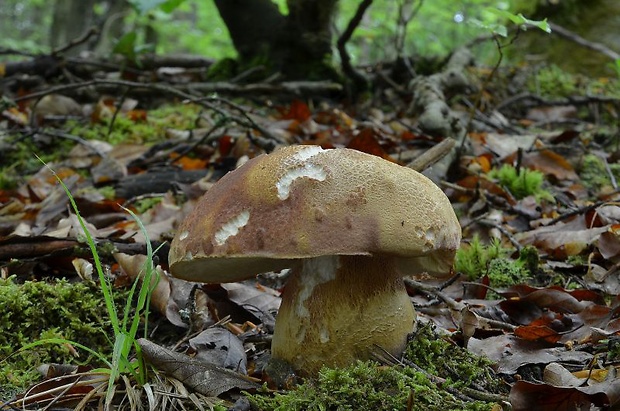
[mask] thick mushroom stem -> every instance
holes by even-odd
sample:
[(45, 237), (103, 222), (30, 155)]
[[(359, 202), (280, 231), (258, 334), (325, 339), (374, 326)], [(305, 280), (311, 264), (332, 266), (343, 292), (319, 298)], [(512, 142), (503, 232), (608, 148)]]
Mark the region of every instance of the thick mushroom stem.
[(322, 366), (341, 367), (369, 358), (374, 345), (378, 345), (397, 357), (403, 352), (408, 334), (413, 331), (416, 315), (403, 283), (402, 276), (396, 271), (394, 259), (385, 257), (350, 256), (328, 256), (302, 260), (301, 266), (295, 269), (284, 290), (272, 342), (272, 358), (287, 361), (299, 375), (316, 375)]

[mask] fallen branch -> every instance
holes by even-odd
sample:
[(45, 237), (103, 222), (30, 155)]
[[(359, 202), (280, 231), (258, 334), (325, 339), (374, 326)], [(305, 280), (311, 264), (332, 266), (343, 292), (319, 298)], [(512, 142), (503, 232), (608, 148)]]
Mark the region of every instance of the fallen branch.
[(579, 35), (564, 28), (563, 27), (553, 23), (549, 23), (552, 33), (586, 48), (596, 51), (608, 57), (613, 60), (617, 60), (620, 59), (620, 54), (604, 45), (600, 43), (592, 42), (580, 36)]

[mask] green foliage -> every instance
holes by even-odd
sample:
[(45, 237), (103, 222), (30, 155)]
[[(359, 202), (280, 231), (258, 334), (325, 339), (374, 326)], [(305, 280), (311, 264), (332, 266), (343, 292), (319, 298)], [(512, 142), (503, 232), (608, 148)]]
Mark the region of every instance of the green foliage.
[(151, 197), (149, 198), (145, 198), (138, 201), (134, 203), (134, 207), (136, 210), (137, 214), (142, 214), (156, 205), (160, 203), (161, 203), (162, 199), (161, 197)]
[(538, 261), (539, 257), (536, 248), (529, 246), (521, 249), (518, 259), (514, 260), (507, 257), (512, 250), (501, 246), (500, 240), (494, 238), (489, 245), (484, 246), (476, 234), (470, 244), (457, 250), (455, 261), (455, 270), (464, 274), (471, 280), (475, 280), (485, 275), (488, 276), (491, 287), (504, 287), (527, 282), (538, 269)]
[[(106, 340), (112, 345), (110, 358), (103, 352), (72, 340), (65, 338), (53, 338), (41, 339), (22, 346), (21, 351), (28, 352), (39, 346), (47, 344), (61, 344), (66, 343), (74, 345), (96, 356), (106, 364), (109, 375), (108, 388), (105, 400), (106, 408), (110, 406), (115, 392), (114, 388), (119, 375), (126, 375), (133, 378), (138, 384), (144, 384), (146, 380), (146, 368), (137, 342), (138, 334), (143, 323), (148, 324), (149, 308), (151, 294), (159, 281), (158, 274), (153, 265), (153, 257), (154, 253), (145, 228), (142, 223), (131, 210), (125, 209), (135, 220), (144, 236), (147, 250), (147, 257), (142, 268), (141, 279), (136, 278), (126, 298), (125, 303), (120, 311), (116, 309), (113, 289), (103, 268), (96, 245), (81, 216), (76, 203), (70, 191), (61, 179), (50, 169), (66, 193), (72, 208), (76, 215), (92, 254), (105, 308), (112, 329), (113, 337)], [(147, 328), (143, 326), (144, 336), (147, 337)]]
[(129, 0), (129, 2), (132, 6), (138, 13), (143, 15), (157, 8), (159, 8), (166, 13), (171, 13), (186, 0)]
[(448, 380), (450, 384), (459, 387), (476, 385), (491, 393), (500, 393), (507, 388), (493, 371), (493, 363), (488, 359), (474, 355), (467, 350), (450, 341), (446, 338), (438, 335), (432, 323), (419, 324), (413, 338), (408, 344), (405, 354), (405, 358), (414, 363), (428, 373)]
[(620, 164), (616, 163), (608, 164), (609, 172), (604, 162), (601, 158), (594, 154), (589, 154), (584, 156), (579, 172), (582, 184), (589, 189), (596, 193), (600, 191), (608, 191), (613, 190), (612, 183), (609, 173), (610, 171), (617, 181), (620, 180)]
[(486, 246), (482, 244), (478, 235), (474, 235), (473, 239), (468, 246), (464, 246), (457, 250), (455, 260), (455, 267), (456, 271), (465, 274), (468, 278), (473, 280), (481, 277), (487, 273), (490, 262), (495, 259), (506, 256), (511, 250), (503, 248), (499, 239), (493, 238), (490, 244)]
[(481, 20), (475, 17), (469, 18), (468, 23), (474, 26), (479, 27), (492, 33), (497, 34), (503, 37), (507, 37), (508, 30), (504, 22), (510, 22), (521, 27), (526, 28), (530, 26), (538, 28), (548, 33), (552, 32), (546, 20), (540, 21), (531, 20), (524, 17), (522, 13), (515, 14), (505, 9), (494, 7), (481, 7)]
[(438, 337), (429, 324), (421, 326), (409, 344), (405, 357), (432, 375), (439, 376), (447, 379), (446, 383), (440, 385), (431, 381), (426, 373), (410, 367), (384, 367), (370, 361), (357, 363), (346, 368), (336, 369), (323, 368), (316, 380), (308, 380), (287, 393), (271, 396), (266, 393), (260, 393), (249, 396), (250, 401), (257, 410), (321, 410), (402, 410), (407, 408), (407, 400), (412, 397), (413, 411), (442, 410), (491, 410), (494, 404), (480, 401), (463, 401), (446, 390), (450, 386), (455, 388), (475, 383), (490, 392), (499, 392), (501, 388), (500, 383), (492, 371), (488, 361), (475, 356), (449, 342)]
[(547, 191), (542, 188), (542, 184), (544, 180), (544, 174), (536, 170), (532, 170), (522, 167), (518, 170), (512, 165), (505, 164), (499, 169), (494, 169), (489, 172), (488, 176), (493, 179), (497, 179), (499, 184), (510, 192), (515, 198), (520, 199), (533, 194), (537, 201), (544, 200), (551, 202), (555, 202), (554, 197)]
[[(16, 388), (24, 388), (39, 377), (34, 368), (42, 363), (57, 362), (55, 363), (72, 362), (76, 360), (64, 345), (37, 346), (27, 351), (21, 351), (6, 359), (17, 347), (21, 347), (34, 341), (52, 338), (65, 338), (93, 348), (105, 355), (111, 354), (108, 336), (112, 331), (107, 313), (101, 310), (103, 299), (96, 287), (81, 282), (71, 283), (63, 279), (43, 281), (27, 281), (22, 284), (16, 283), (14, 276), (7, 279), (0, 279), (0, 325), (0, 359), (4, 359), (0, 364), (0, 386), (12, 386)], [(80, 357), (79, 363), (90, 363), (98, 361), (93, 355)]]
[(574, 75), (564, 71), (556, 65), (552, 65), (544, 67), (528, 80), (528, 88), (530, 91), (545, 97), (567, 97), (575, 95), (578, 91), (577, 77)]

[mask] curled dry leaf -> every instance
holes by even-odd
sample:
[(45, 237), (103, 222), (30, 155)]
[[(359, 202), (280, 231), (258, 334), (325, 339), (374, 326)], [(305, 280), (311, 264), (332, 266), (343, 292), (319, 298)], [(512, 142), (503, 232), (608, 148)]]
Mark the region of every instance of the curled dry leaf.
[[(174, 298), (171, 298), (171, 282), (181, 283), (180, 281), (172, 279), (162, 270), (160, 266), (155, 267), (157, 275), (152, 278), (152, 285), (159, 279), (151, 297), (151, 306), (168, 319), (173, 325), (181, 327), (188, 327), (181, 318), (179, 314), (179, 306)], [(142, 281), (144, 274), (144, 268), (147, 256), (143, 255), (130, 255), (123, 253), (115, 253), (113, 256), (121, 268), (124, 274), (128, 276), (132, 281), (139, 277)], [(186, 282), (185, 287), (192, 285)], [(183, 288), (181, 284), (178, 285)]]
[(137, 342), (141, 347), (145, 359), (154, 366), (182, 382), (188, 387), (203, 395), (216, 396), (232, 389), (248, 390), (261, 388), (256, 380), (236, 372), (169, 350), (141, 337)]
[(194, 358), (198, 359), (217, 366), (236, 371), (243, 374), (247, 374), (247, 359), (243, 345), (240, 339), (228, 330), (218, 327), (213, 327), (205, 330), (189, 341), (190, 346), (195, 352)]

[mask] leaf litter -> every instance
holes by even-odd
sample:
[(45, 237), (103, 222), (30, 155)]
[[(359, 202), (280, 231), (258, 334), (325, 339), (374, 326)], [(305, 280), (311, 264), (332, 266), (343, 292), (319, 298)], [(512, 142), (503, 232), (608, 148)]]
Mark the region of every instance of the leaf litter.
[[(495, 237), (507, 251), (506, 261), (514, 265), (523, 247), (533, 245), (540, 259), (526, 283), (497, 287), (488, 279), (500, 265), (485, 262), (478, 277), (455, 274), (450, 284), (432, 284), (434, 291), (411, 283), (408, 289), (423, 322), (433, 323), (453, 344), (494, 361), (497, 374), (508, 388), (513, 410), (579, 409), (574, 405), (613, 408), (620, 400), (618, 380), (620, 283), (620, 213), (615, 168), (618, 157), (611, 140), (597, 139), (595, 126), (587, 114), (577, 126), (555, 126), (551, 131), (534, 128), (532, 121), (558, 123), (575, 110), (547, 110), (541, 105), (538, 111), (530, 109), (525, 118), (496, 113), (507, 124), (520, 122), (521, 128), (471, 130), (467, 147), (451, 172), (437, 181), (450, 197), (460, 217), (466, 244), (477, 234), (487, 244)], [(42, 106), (32, 114), (12, 109), (2, 114), (2, 129), (18, 135), (30, 116), (41, 126), (45, 125), (55, 133), (40, 128), (34, 149), (46, 151), (56, 142), (68, 143), (58, 132), (70, 124), (77, 137), (69, 150), (55, 154), (53, 165), (80, 203), (90, 231), (107, 259), (111, 278), (122, 288), (139, 276), (145, 252), (144, 239), (137, 225), (120, 210), (120, 204), (138, 212), (154, 245), (169, 243), (176, 227), (200, 196), (221, 176), (249, 159), (279, 144), (319, 144), (325, 147), (352, 147), (404, 165), (440, 141), (441, 137), (427, 135), (416, 127), (414, 119), (399, 114), (399, 110), (373, 108), (359, 113), (329, 102), (313, 108), (300, 99), (282, 105), (233, 104), (222, 98), (213, 101), (218, 113), (203, 111), (188, 103), (189, 123), (181, 107), (167, 111), (163, 120), (149, 110), (136, 109), (140, 101), (102, 99), (92, 106), (90, 116), (69, 124), (84, 113), (62, 97), (64, 111), (58, 112)], [(156, 343), (144, 339), (139, 342), (149, 362), (204, 396), (219, 396), (233, 389), (252, 390), (258, 388), (285, 274), (267, 274), (255, 281), (218, 286), (186, 283), (167, 274), (167, 247), (158, 252), (160, 281), (153, 296), (152, 307), (168, 325), (167, 335)], [(68, 210), (68, 201), (47, 170), (30, 167), (28, 171), (0, 189), (0, 255), (4, 262), (3, 277), (15, 275), (21, 280), (63, 276), (89, 279), (82, 229)], [(522, 195), (492, 174), (504, 165), (543, 173), (543, 184)], [(589, 173), (588, 155), (595, 155), (603, 166), (596, 182), (580, 177)], [(100, 134), (85, 136), (80, 124), (91, 125)], [(125, 141), (111, 143), (104, 139), (121, 138), (126, 130)], [(613, 117), (613, 106), (602, 106)]]

